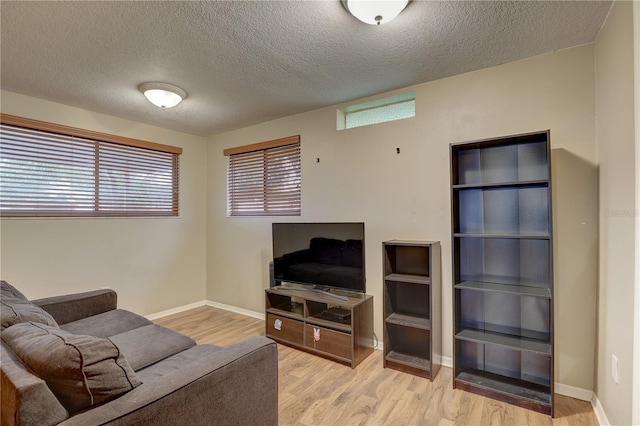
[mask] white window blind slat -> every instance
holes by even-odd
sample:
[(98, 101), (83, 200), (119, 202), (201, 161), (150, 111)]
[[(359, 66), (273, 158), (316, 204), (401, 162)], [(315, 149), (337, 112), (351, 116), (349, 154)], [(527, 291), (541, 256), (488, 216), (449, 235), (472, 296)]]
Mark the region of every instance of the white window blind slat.
[(89, 216), (177, 216), (179, 209), (179, 152), (159, 151), (153, 148), (159, 145), (144, 142), (139, 146), (95, 140), (8, 124), (3, 122), (0, 126), (0, 215), (4, 217)]

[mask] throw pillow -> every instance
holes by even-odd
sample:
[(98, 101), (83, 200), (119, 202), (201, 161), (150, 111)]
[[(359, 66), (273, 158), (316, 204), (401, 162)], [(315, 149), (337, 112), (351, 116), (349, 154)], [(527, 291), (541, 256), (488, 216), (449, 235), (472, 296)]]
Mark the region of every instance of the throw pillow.
[(1, 279), (0, 284), (0, 295), (3, 299), (6, 297), (14, 297), (23, 300), (28, 300), (26, 296), (25, 296), (18, 290), (7, 282)]
[(32, 303), (19, 291), (5, 281), (0, 281), (0, 318), (2, 330), (15, 324), (27, 322), (31, 321), (57, 327), (58, 325), (53, 317), (40, 307)]
[(75, 335), (57, 328), (33, 322), (15, 324), (3, 331), (1, 336), (3, 340), (29, 369), (46, 382), (50, 389), (68, 411), (72, 413), (104, 403), (128, 392), (142, 383), (122, 355), (116, 345), (107, 339), (83, 335)]

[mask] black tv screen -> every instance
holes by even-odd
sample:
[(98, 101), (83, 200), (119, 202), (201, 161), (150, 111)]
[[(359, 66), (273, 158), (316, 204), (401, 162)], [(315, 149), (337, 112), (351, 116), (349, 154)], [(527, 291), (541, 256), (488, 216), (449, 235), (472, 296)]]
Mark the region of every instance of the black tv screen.
[(334, 288), (357, 292), (366, 292), (364, 236), (364, 223), (360, 222), (351, 223), (272, 223), (274, 281), (277, 286), (284, 282), (311, 285), (317, 288)]

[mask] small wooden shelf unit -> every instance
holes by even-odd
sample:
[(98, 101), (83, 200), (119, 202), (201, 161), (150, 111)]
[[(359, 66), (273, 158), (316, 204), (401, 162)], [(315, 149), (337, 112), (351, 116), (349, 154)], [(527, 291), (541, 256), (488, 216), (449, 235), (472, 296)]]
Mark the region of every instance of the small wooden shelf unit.
[(423, 242), (394, 240), (383, 243), (384, 309), (384, 367), (396, 369), (433, 380), (439, 370), (441, 362), (440, 259), (440, 242)]
[[(299, 288), (291, 288), (277, 286), (265, 290), (266, 316), (266, 336), (278, 342), (355, 367), (374, 351), (373, 328), (373, 296), (357, 293), (347, 293), (347, 302), (325, 294)], [(330, 318), (326, 313), (331, 309), (338, 309), (350, 315), (343, 321)]]

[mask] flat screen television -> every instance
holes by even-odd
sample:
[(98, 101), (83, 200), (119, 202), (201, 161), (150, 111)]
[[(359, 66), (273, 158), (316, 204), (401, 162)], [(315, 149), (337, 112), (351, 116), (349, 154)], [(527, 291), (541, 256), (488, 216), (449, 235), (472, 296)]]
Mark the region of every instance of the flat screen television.
[(273, 259), (273, 284), (292, 283), (307, 285), (320, 290), (338, 289), (353, 292), (366, 293), (365, 262), (365, 245), (364, 222), (351, 222), (347, 223), (272, 223)]

